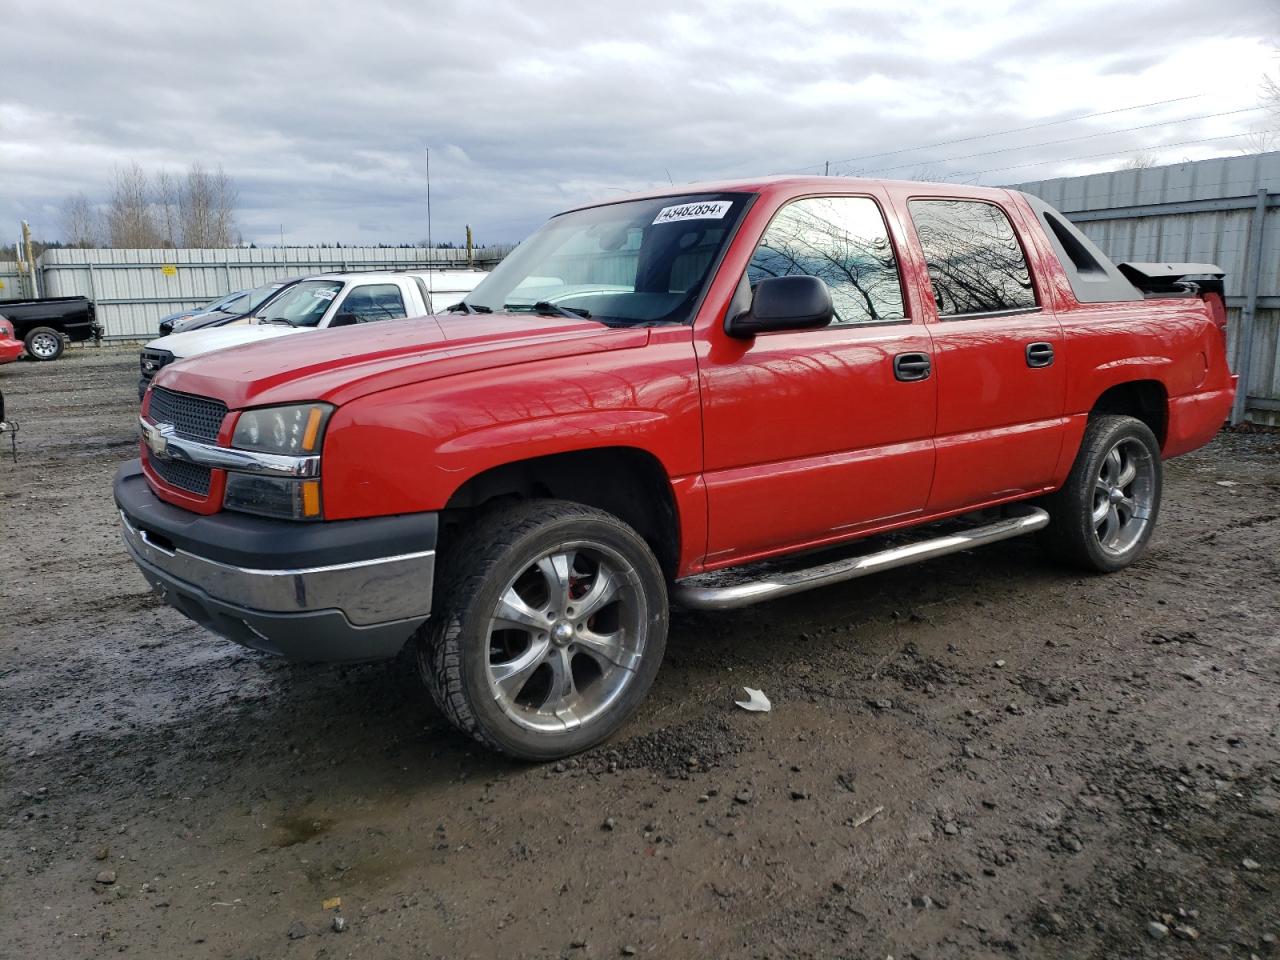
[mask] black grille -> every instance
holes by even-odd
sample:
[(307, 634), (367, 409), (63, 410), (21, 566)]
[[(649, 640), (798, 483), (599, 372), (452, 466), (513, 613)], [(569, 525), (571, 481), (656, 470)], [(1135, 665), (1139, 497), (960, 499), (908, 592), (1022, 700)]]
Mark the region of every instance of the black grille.
[(172, 486), (203, 496), (209, 493), (211, 474), (210, 468), (181, 461), (167, 460), (149, 455), (148, 461), (151, 468), (159, 477)]
[(172, 362), (176, 359), (170, 351), (153, 349), (143, 349), (140, 355), (140, 371), (143, 381), (150, 381), (160, 369)]
[(159, 386), (151, 389), (151, 397), (148, 415), (151, 422), (172, 424), (178, 436), (208, 443), (215, 443), (223, 420), (227, 413), (227, 407), (221, 401), (175, 392)]

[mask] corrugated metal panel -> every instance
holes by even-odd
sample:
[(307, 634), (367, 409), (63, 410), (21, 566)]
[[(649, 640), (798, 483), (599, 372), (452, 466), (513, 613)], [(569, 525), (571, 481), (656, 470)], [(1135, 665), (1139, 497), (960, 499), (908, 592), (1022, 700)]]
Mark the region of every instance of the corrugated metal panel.
[(1125, 170), (1017, 184), (1013, 187), (1039, 196), (1065, 214), (1140, 205), (1251, 196), (1264, 187), (1270, 191), (1280, 191), (1280, 151), (1245, 156), (1221, 158), (1136, 170)]
[(25, 284), (16, 261), (0, 261), (0, 299), (18, 299), (25, 296)]
[[(1280, 249), (1280, 151), (1134, 170), (1118, 171), (1020, 184), (1013, 187), (1040, 197), (1067, 215), (1115, 261), (1213, 262), (1225, 270), (1227, 295), (1231, 298), (1229, 335), (1231, 355), (1238, 353), (1240, 303), (1248, 292), (1249, 242), (1258, 191), (1265, 188), (1272, 196), (1263, 222), (1261, 270), (1256, 284), (1259, 304), (1256, 310), (1247, 395), (1280, 401)], [(1184, 211), (1174, 205), (1196, 202), (1233, 208)], [(1255, 410), (1249, 418), (1270, 423), (1280, 421), (1277, 414)]]
[[(273, 248), (116, 250), (112, 249), (60, 249), (46, 251), (39, 261), (45, 293), (49, 296), (89, 296), (97, 305), (97, 314), (109, 338), (136, 338), (154, 336), (160, 317), (185, 308), (198, 306), (236, 290), (253, 288), (276, 279), (339, 270), (375, 270), (434, 267), (465, 267), (466, 251), (462, 250), (425, 250), (421, 248), (340, 247)], [(511, 248), (501, 247), (475, 250), (476, 264), (489, 265), (500, 260)]]

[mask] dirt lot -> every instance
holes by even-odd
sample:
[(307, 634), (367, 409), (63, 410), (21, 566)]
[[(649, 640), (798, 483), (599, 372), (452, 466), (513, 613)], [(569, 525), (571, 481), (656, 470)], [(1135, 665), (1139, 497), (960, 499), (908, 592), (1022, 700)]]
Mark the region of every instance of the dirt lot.
[[(0, 386), (21, 426), (19, 463), (0, 461), (5, 613), (0, 655), (0, 955), (25, 958), (140, 957), (769, 957), (1280, 957), (1280, 435), (1232, 434), (1168, 466), (1164, 516), (1148, 557), (1121, 575), (1085, 578), (1042, 561), (1033, 543), (1018, 541), (730, 615), (675, 614), (667, 661), (646, 707), (615, 742), (567, 764), (536, 768), (498, 760), (451, 731), (431, 707), (407, 660), (349, 668), (292, 665), (243, 650), (200, 629), (154, 600), (118, 544), (109, 480), (134, 445), (136, 348), (75, 349), (56, 364), (0, 367)], [(764, 688), (773, 713), (746, 714), (731, 703), (740, 684)]]

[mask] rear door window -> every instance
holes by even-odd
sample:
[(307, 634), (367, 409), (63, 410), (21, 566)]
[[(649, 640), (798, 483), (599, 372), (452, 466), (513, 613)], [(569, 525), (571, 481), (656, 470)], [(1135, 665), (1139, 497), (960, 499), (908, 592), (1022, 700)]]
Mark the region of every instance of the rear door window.
[(939, 316), (952, 318), (1036, 308), (1037, 302), (1026, 257), (1009, 218), (1000, 208), (990, 202), (952, 199), (927, 199), (909, 201), (910, 213), (928, 268)]

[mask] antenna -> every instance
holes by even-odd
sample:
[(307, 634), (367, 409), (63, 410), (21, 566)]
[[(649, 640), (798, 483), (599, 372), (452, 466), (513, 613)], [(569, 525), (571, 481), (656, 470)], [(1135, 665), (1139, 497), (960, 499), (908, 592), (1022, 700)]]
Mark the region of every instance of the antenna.
[(427, 244), (428, 248), (427, 261), (428, 265), (430, 265), (432, 255), (431, 250), (433, 249), (432, 234), (431, 202), (430, 187), (430, 173), (429, 148), (424, 148), (425, 160), (426, 183), (427, 225), (428, 229)]

